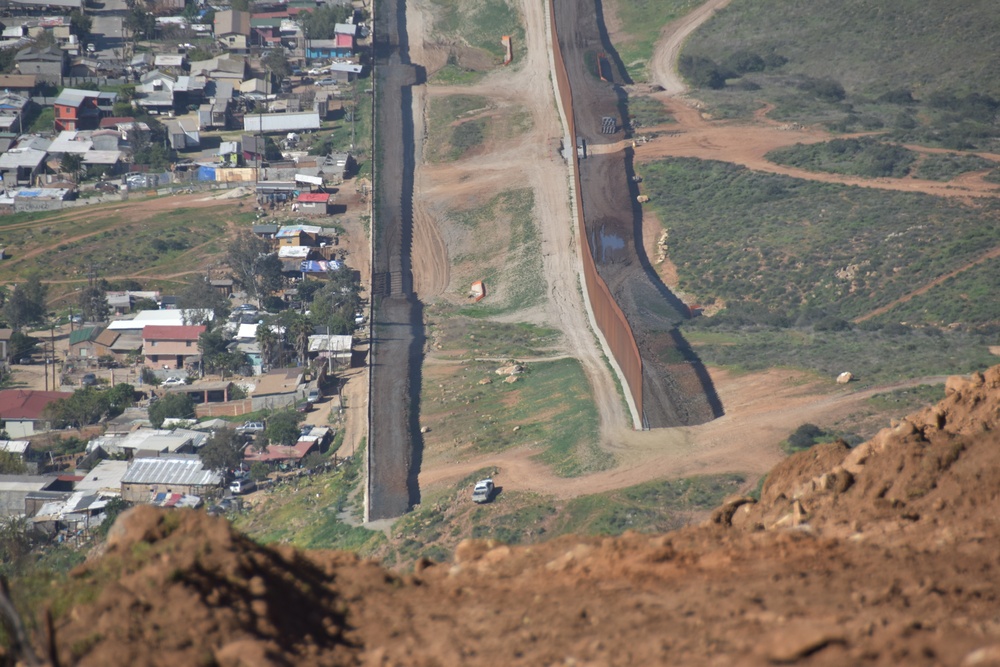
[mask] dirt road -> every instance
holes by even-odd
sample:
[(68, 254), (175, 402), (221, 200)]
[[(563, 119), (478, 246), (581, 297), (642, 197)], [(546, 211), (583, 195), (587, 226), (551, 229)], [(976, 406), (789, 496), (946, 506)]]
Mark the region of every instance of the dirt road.
[(785, 457), (776, 445), (803, 423), (831, 423), (859, 411), (872, 395), (923, 384), (942, 384), (946, 376), (925, 377), (857, 391), (817, 381), (806, 373), (784, 370), (774, 370), (738, 376), (719, 369), (712, 369), (712, 376), (728, 411), (723, 417), (701, 425), (644, 432), (623, 432), (610, 450), (616, 455), (618, 465), (610, 470), (582, 477), (559, 478), (531, 458), (538, 452), (531, 448), (522, 448), (492, 455), (485, 455), (440, 466), (422, 473), (420, 479), (422, 487), (447, 486), (477, 470), (492, 466), (498, 467), (497, 483), (507, 489), (537, 492), (568, 498), (622, 488), (658, 479), (725, 473), (742, 473), (748, 477), (748, 487)]
[[(564, 131), (557, 112), (549, 72), (551, 68), (546, 4), (525, 0), (519, 4), (526, 24), (526, 56), (513, 67), (496, 71), (474, 86), (416, 86), (414, 104), (417, 166), (415, 180), (414, 213), (414, 287), (422, 299), (432, 299), (467, 288), (449, 273), (448, 223), (432, 212), (468, 196), (481, 200), (508, 189), (530, 186), (534, 194), (534, 220), (541, 235), (542, 269), (547, 295), (543, 305), (532, 312), (518, 311), (514, 317), (557, 327), (565, 334), (562, 344), (566, 352), (580, 361), (592, 387), (601, 419), (603, 438), (609, 442), (630, 426), (615, 383), (591, 332), (579, 287), (581, 267), (574, 235), (574, 225), (568, 201), (568, 166), (554, 148), (564, 139)], [(530, 131), (490, 146), (472, 158), (432, 165), (423, 160), (422, 138), (429, 99), (454, 94), (477, 95), (526, 109), (532, 118)], [(408, 2), (407, 16), (413, 59), (425, 62), (438, 60), (432, 53), (438, 46), (425, 43), (431, 36), (424, 34), (426, 5)], [(433, 435), (428, 436), (427, 447), (433, 447)]]
[[(770, 120), (766, 114), (773, 107), (766, 105), (756, 115), (753, 123), (735, 123), (712, 121), (703, 117), (697, 101), (686, 97), (689, 89), (677, 70), (677, 62), (685, 40), (717, 11), (729, 4), (730, 0), (709, 0), (686, 16), (665, 27), (650, 63), (651, 80), (664, 90), (651, 96), (661, 101), (678, 122), (656, 128), (645, 128), (644, 132), (664, 134), (636, 147), (636, 162), (643, 163), (666, 157), (690, 157), (720, 160), (740, 164), (754, 170), (781, 174), (803, 179), (870, 188), (922, 193), (946, 197), (969, 198), (1000, 196), (1000, 185), (982, 180), (985, 172), (964, 174), (949, 182), (942, 182), (911, 178), (882, 178), (872, 179), (811, 171), (775, 164), (764, 157), (769, 151), (799, 143), (816, 143), (832, 140), (836, 136), (821, 129), (792, 126)], [(908, 149), (924, 154), (954, 153), (954, 151), (907, 145)], [(982, 154), (989, 159), (1000, 159), (1000, 155)]]

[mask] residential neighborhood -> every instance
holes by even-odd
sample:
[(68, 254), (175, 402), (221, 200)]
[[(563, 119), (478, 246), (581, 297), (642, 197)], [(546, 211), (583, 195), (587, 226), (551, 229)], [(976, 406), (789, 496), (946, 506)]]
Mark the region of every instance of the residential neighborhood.
[[(370, 214), (371, 110), (369, 6), (365, 3), (287, 2), (215, 7), (177, 0), (109, 1), (101, 5), (12, 2), (3, 15), (0, 42), (0, 215), (46, 212), (105, 203), (136, 203), (194, 193), (232, 203), (246, 215), (219, 238), (218, 260), (169, 287), (140, 280), (108, 280), (94, 267), (74, 291), (52, 301), (48, 284), (34, 275), (7, 285), (2, 296), (0, 338), (0, 516), (27, 522), (37, 536), (81, 540), (124, 506), (135, 504), (229, 510), (245, 493), (343, 462), (344, 390), (351, 374), (366, 365), (369, 296), (343, 233)], [(0, 260), (19, 250), (0, 248)]]
[(361, 96), (371, 96), (369, 9), (365, 2), (328, 4), (324, 2), (256, 3), (249, 10), (165, 1), (126, 4), (123, 0), (112, 0), (98, 9), (80, 4), (66, 16), (37, 16), (39, 6), (14, 3), (3, 18), (0, 47), (0, 177), (3, 189), (0, 213), (56, 209), (85, 204), (88, 197), (128, 196), (128, 192), (152, 188), (257, 186), (262, 181), (296, 182), (295, 195), (321, 196), (354, 174), (349, 166), (358, 160), (354, 128)]

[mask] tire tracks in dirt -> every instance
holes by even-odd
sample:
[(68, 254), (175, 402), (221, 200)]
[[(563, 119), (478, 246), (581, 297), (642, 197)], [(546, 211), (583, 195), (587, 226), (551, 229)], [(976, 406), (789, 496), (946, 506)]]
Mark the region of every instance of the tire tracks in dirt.
[(981, 264), (1000, 257), (1000, 247), (995, 247), (980, 257), (956, 269), (933, 280), (885, 305), (854, 319), (853, 323), (861, 323), (886, 313), (898, 306), (926, 293), (935, 287), (956, 276)]
[[(447, 265), (447, 250), (435, 218), (428, 213), (432, 205), (463, 198), (498, 193), (506, 189), (530, 186), (534, 191), (535, 215), (541, 238), (543, 274), (546, 284), (546, 299), (542, 310), (545, 321), (563, 331), (563, 343), (568, 355), (579, 360), (594, 391), (595, 404), (600, 413), (602, 440), (611, 443), (622, 430), (629, 430), (627, 418), (616, 383), (590, 329), (579, 285), (581, 267), (569, 203), (569, 166), (554, 150), (565, 134), (557, 112), (551, 77), (551, 61), (546, 4), (523, 0), (519, 4), (526, 27), (526, 56), (514, 67), (497, 70), (470, 86), (425, 85), (415, 99), (424, 102), (415, 112), (424, 124), (429, 98), (452, 95), (476, 95), (527, 109), (533, 121), (528, 133), (510, 138), (494, 150), (444, 164), (430, 164), (418, 158), (415, 210), (415, 257), (423, 257), (421, 264), (415, 263), (415, 284), (443, 293), (447, 283), (437, 267)], [(422, 36), (415, 32), (422, 20), (408, 20), (415, 54), (423, 50)], [(408, 9), (408, 13), (420, 14), (419, 4)], [(416, 136), (423, 138), (426, 133), (417, 131)], [(426, 269), (431, 275), (420, 275)]]
[[(816, 172), (781, 165), (768, 161), (764, 156), (770, 151), (800, 143), (806, 144), (825, 142), (837, 137), (831, 133), (813, 128), (796, 128), (782, 125), (766, 116), (774, 107), (768, 103), (754, 114), (755, 123), (735, 123), (706, 120), (695, 106), (698, 102), (686, 98), (688, 87), (679, 73), (677, 65), (682, 47), (687, 38), (716, 12), (728, 5), (731, 0), (709, 0), (686, 16), (665, 27), (650, 64), (653, 81), (662, 87), (664, 91), (649, 95), (665, 105), (677, 122), (660, 128), (671, 134), (658, 137), (636, 148), (636, 162), (648, 162), (665, 157), (691, 157), (732, 162), (754, 170), (785, 175), (801, 179), (879, 189), (920, 193), (953, 198), (1000, 197), (1000, 186), (983, 181), (981, 175), (970, 177), (965, 175), (948, 183), (914, 178), (868, 178)], [(919, 153), (946, 154), (956, 152), (942, 149), (903, 145)], [(989, 153), (975, 153), (985, 158), (1000, 161), (1000, 155)], [(860, 133), (873, 136), (879, 133)]]
[(745, 474), (749, 483), (770, 470), (785, 457), (776, 445), (802, 423), (825, 419), (843, 418), (857, 411), (874, 395), (925, 384), (943, 384), (947, 376), (930, 376), (867, 388), (859, 391), (843, 388), (833, 390), (803, 373), (780, 370), (773, 370), (742, 377), (740, 381), (723, 371), (716, 371), (721, 397), (729, 409), (726, 415), (706, 424), (630, 434), (618, 447), (619, 464), (611, 470), (573, 478), (557, 477), (550, 469), (533, 459), (541, 450), (531, 447), (522, 447), (495, 454), (478, 456), (437, 467), (421, 475), (421, 484), (427, 487), (447, 486), (480, 469), (492, 466), (500, 468), (495, 481), (506, 490), (539, 492), (562, 498), (605, 492), (659, 479), (731, 473)]

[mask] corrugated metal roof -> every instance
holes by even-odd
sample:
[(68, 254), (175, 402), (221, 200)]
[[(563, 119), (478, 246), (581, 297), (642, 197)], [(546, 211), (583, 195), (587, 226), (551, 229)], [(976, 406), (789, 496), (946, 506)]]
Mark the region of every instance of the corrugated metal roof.
[(191, 486), (216, 486), (222, 484), (222, 478), (218, 473), (204, 468), (200, 460), (192, 459), (152, 458), (144, 459), (140, 458), (134, 460), (122, 479), (122, 484), (171, 484)]
[(24, 455), (29, 447), (30, 442), (25, 440), (0, 440), (0, 451), (2, 451)]

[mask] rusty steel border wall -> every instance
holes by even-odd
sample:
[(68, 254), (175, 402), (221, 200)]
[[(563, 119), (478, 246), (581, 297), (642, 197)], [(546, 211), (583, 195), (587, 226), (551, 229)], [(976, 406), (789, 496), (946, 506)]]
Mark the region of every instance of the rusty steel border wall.
[(589, 242), (584, 215), (581, 178), (575, 143), (576, 135), (571, 86), (561, 51), (556, 24), (554, 0), (548, 0), (553, 52), (558, 92), (566, 114), (571, 144), (564, 148), (574, 163), (573, 173), (577, 195), (576, 200), (579, 228), (579, 235), (587, 297), (590, 301), (595, 319), (623, 373), (640, 418), (645, 422), (642, 398), (643, 374), (641, 357), (630, 326), (623, 312), (615, 300), (605, 282), (598, 273)]

